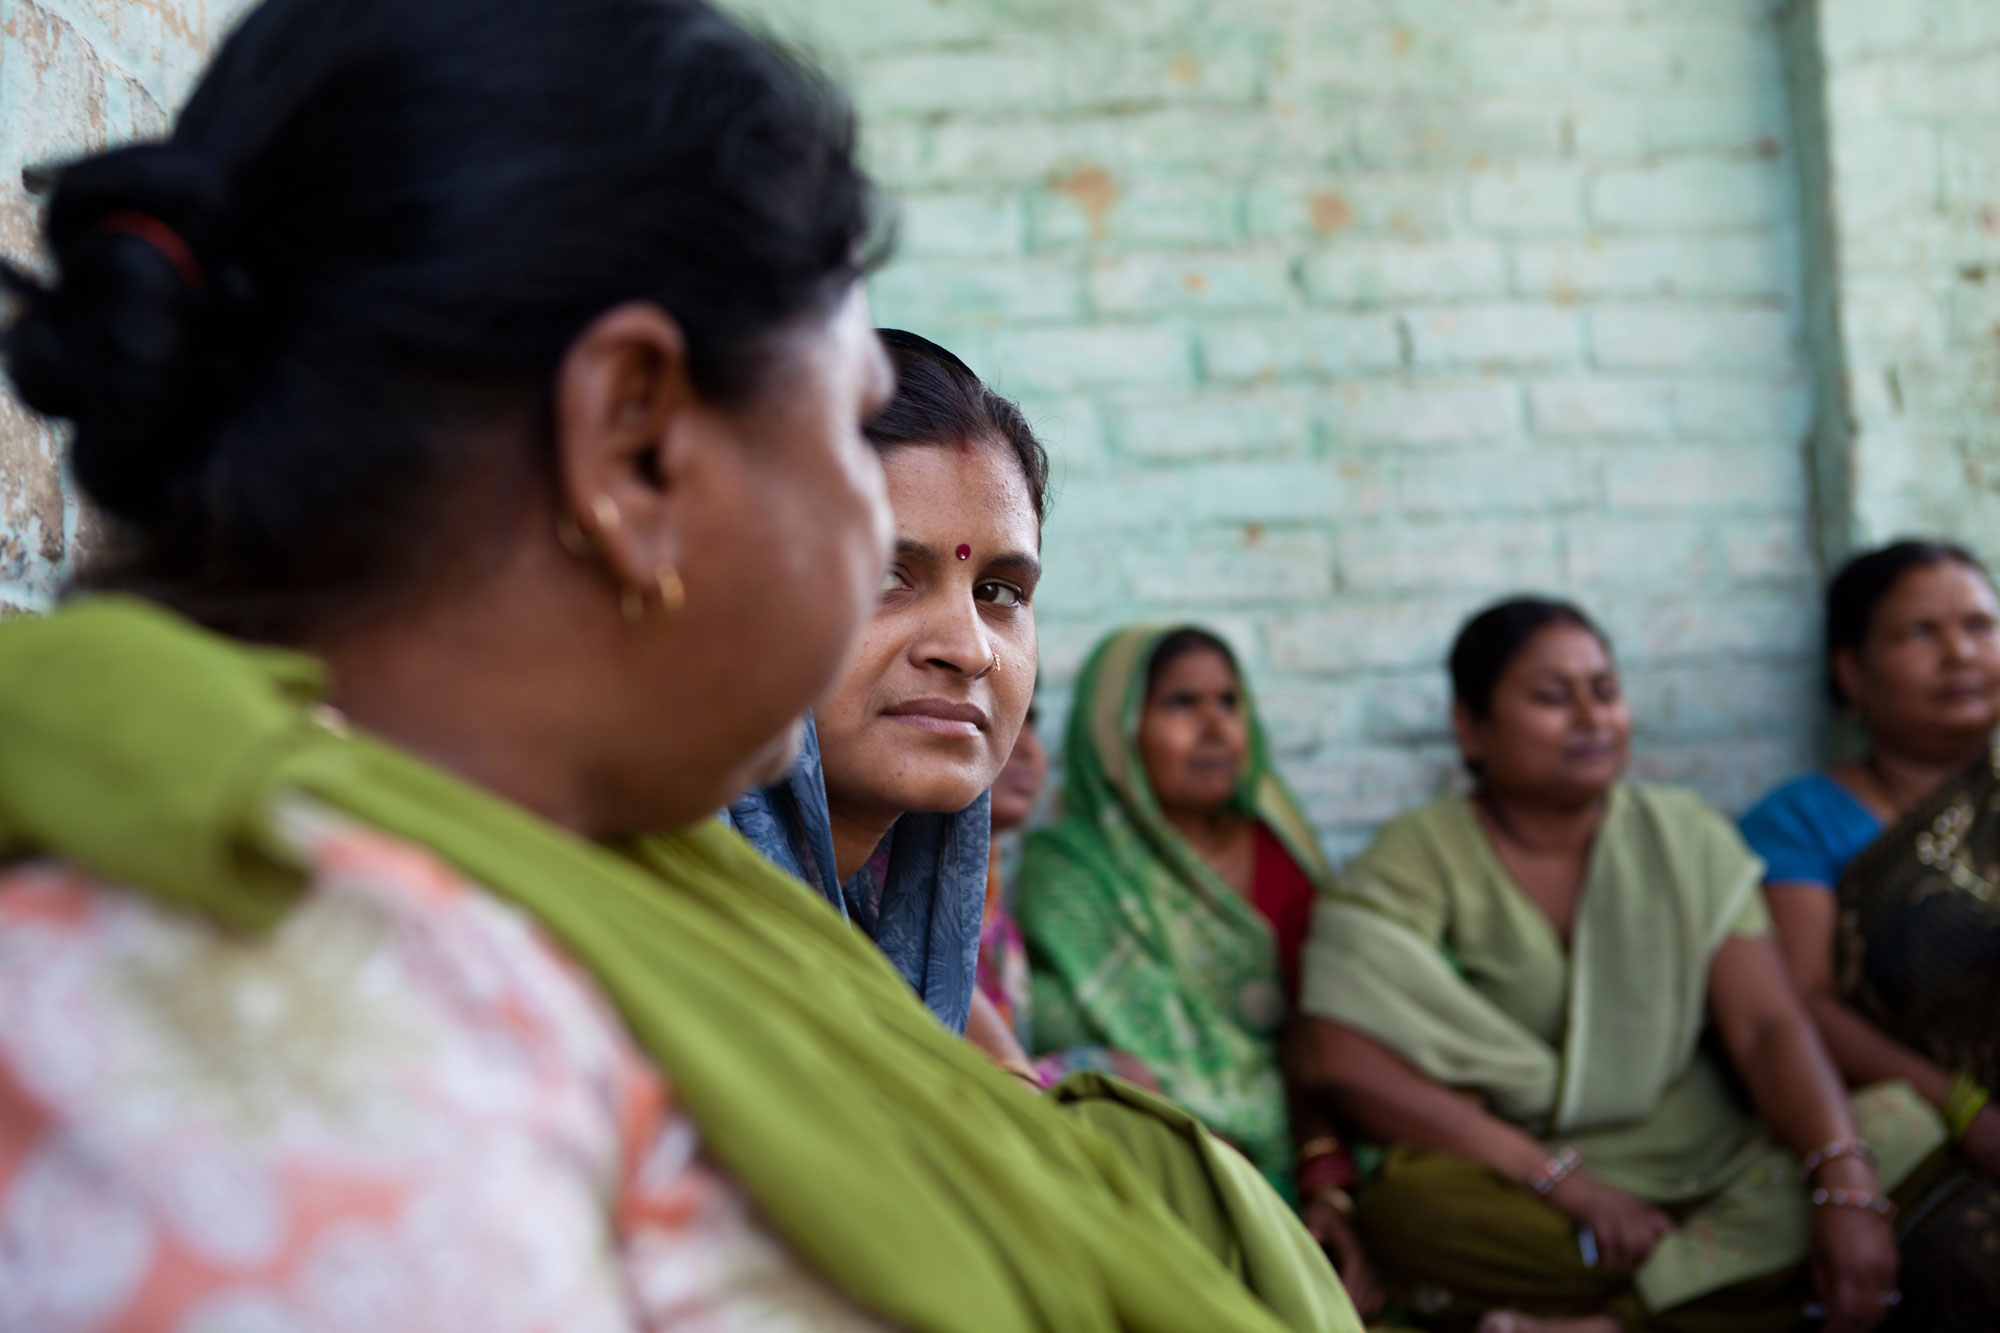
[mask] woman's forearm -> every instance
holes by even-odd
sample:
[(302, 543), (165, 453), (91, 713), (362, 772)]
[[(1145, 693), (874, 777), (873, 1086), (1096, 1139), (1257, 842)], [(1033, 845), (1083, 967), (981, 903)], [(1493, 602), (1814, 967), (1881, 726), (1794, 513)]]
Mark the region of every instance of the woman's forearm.
[(1792, 1016), (1775, 1016), (1763, 1023), (1749, 1050), (1737, 1065), (1757, 1110), (1783, 1141), (1802, 1156), (1834, 1142), (1855, 1137), (1844, 1082), (1804, 1014)]
[(1313, 1020), (1299, 1071), (1309, 1088), (1325, 1098), (1360, 1131), (1373, 1139), (1472, 1158), (1513, 1179), (1526, 1182), (1542, 1169), (1549, 1154), (1527, 1133), (1488, 1113), (1465, 1096), (1431, 1080), (1389, 1048), (1356, 1031), (1321, 1020)]
[(1828, 992), (1807, 997), (1806, 1005), (1815, 1026), (1832, 1059), (1849, 1086), (1860, 1087), (1897, 1078), (1909, 1082), (1919, 1094), (1936, 1106), (1943, 1107), (1950, 1087), (1950, 1074), (1889, 1036)]

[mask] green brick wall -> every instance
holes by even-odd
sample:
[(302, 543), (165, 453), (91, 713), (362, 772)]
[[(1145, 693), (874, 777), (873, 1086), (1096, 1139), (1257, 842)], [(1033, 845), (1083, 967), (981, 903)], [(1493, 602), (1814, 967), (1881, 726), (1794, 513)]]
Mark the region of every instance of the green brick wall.
[[(1050, 727), (1060, 724), (1074, 667), (1100, 630), (1133, 618), (1201, 618), (1243, 650), (1291, 773), (1336, 851), (1452, 779), (1440, 658), (1454, 624), (1485, 597), (1525, 587), (1583, 599), (1617, 635), (1642, 725), (1641, 768), (1735, 805), (1814, 756), (1823, 721), (1814, 692), (1815, 590), (1822, 560), (1901, 529), (1945, 530), (1999, 554), (2000, 287), (2000, 7), (1991, 0), (811, 0), (731, 0), (829, 59), (857, 94), (871, 162), (900, 202), (903, 245), (873, 286), (879, 318), (939, 337), (1027, 407), (1057, 456), (1059, 489), (1041, 611)], [(241, 0), (0, 0), (0, 250), (32, 253), (33, 203), (20, 188), (20, 165), (159, 129)], [(90, 533), (55, 464), (60, 444), (0, 394), (0, 606), (44, 606)]]
[(1696, 784), (1732, 808), (1813, 757), (1816, 563), (1807, 449), (1813, 402), (1802, 349), (1799, 203), (1779, 14), (1752, 0), (1242, 0), (1223, 6), (1171, 0), (760, 0), (745, 7), (831, 58), (856, 92), (873, 163), (904, 205), (904, 246), (873, 287), (879, 318), (940, 338), (1027, 407), (1056, 453), (1062, 485), (1047, 540), (1050, 573), (1039, 611), (1056, 724), (1078, 659), (1101, 630), (1132, 618), (1195, 617), (1223, 630), (1247, 657), (1290, 774), (1339, 852), (1381, 819), (1451, 781), (1441, 658), (1454, 625), (1485, 598), (1526, 587), (1577, 596), (1617, 635), (1643, 729), (1642, 772)]

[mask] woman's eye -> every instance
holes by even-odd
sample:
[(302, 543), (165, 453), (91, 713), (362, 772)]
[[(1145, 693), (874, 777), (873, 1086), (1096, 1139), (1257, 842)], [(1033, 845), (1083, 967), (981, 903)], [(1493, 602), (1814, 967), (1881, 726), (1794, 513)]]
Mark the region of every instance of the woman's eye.
[(1009, 608), (1019, 606), (1026, 600), (1021, 590), (1009, 584), (994, 582), (980, 584), (975, 590), (975, 600)]
[(890, 569), (884, 574), (880, 590), (883, 595), (899, 591), (908, 585), (899, 570)]

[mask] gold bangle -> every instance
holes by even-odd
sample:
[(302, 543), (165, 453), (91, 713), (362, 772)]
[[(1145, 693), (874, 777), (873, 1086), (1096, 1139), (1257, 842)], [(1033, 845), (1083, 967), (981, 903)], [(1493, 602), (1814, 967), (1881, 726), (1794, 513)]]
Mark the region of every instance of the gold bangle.
[(1301, 1166), (1318, 1157), (1336, 1155), (1342, 1150), (1341, 1140), (1329, 1134), (1310, 1138), (1298, 1146), (1295, 1156), (1295, 1166)]

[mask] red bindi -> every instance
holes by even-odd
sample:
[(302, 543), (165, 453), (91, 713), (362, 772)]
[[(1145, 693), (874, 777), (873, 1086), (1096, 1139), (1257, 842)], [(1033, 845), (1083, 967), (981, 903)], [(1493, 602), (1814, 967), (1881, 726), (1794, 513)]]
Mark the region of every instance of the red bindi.
[(969, 559), (972, 550), (968, 544), (960, 544), (956, 549), (956, 557), (962, 561)]

